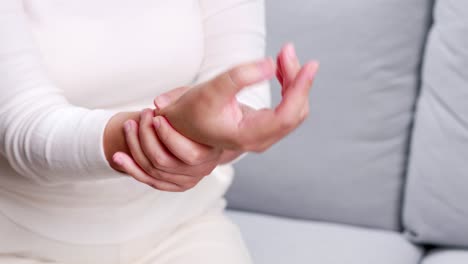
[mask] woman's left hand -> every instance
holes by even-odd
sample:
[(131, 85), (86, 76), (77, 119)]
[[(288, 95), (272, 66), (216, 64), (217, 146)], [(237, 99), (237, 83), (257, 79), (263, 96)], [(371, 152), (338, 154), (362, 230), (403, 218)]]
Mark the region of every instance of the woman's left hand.
[[(211, 80), (193, 87), (172, 103), (163, 109), (158, 110), (157, 114), (165, 117), (176, 130), (188, 138), (206, 145), (236, 151), (246, 151), (263, 152), (297, 128), (309, 114), (309, 92), (318, 69), (318, 62), (310, 61), (301, 67), (292, 44), (287, 44), (278, 55), (277, 68), (271, 59), (265, 59), (240, 65), (219, 75)], [(272, 78), (276, 74), (282, 86), (282, 101), (273, 109), (262, 109), (256, 110), (237, 101), (236, 94), (245, 88)], [(159, 102), (157, 97), (155, 103)]]

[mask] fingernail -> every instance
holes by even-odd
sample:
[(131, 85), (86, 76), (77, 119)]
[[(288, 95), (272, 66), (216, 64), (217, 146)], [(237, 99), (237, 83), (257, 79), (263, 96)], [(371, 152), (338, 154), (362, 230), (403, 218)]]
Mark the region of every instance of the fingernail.
[(153, 126), (156, 128), (154, 129), (159, 129), (160, 125), (160, 122), (159, 117), (157, 117), (153, 119)]
[(310, 81), (311, 81), (315, 78), (317, 71), (319, 67), (319, 63), (318, 61), (314, 61), (309, 64), (308, 76), (307, 76), (309, 80)]
[(163, 95), (160, 95), (155, 98), (155, 100), (156, 106), (160, 109), (164, 108), (165, 107), (169, 104), (169, 98), (167, 96)]
[(131, 131), (132, 127), (131, 121), (126, 121), (124, 124), (124, 128), (127, 133)]
[(286, 55), (289, 56), (287, 57), (291, 59), (295, 57), (296, 57), (296, 55), (295, 48), (293, 44), (289, 43), (288, 45), (287, 43), (286, 50)]
[(113, 161), (117, 164), (121, 166), (123, 166), (124, 162), (122, 157), (118, 154), (115, 154), (113, 157)]

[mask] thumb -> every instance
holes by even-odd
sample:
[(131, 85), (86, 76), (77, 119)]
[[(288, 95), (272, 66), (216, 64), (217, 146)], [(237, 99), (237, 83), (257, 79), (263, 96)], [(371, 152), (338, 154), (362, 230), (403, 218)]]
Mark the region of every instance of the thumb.
[(177, 88), (157, 96), (154, 100), (154, 105), (155, 105), (157, 109), (162, 109), (166, 107), (177, 100), (180, 97), (190, 89), (189, 87), (180, 87), (178, 88)]
[(224, 105), (232, 100), (233, 97), (244, 88), (270, 79), (274, 76), (276, 71), (275, 64), (272, 58), (268, 58), (237, 66), (213, 79), (206, 84), (209, 84), (200, 88), (203, 89), (207, 89), (207, 94), (211, 95), (215, 102), (219, 103), (220, 105)]

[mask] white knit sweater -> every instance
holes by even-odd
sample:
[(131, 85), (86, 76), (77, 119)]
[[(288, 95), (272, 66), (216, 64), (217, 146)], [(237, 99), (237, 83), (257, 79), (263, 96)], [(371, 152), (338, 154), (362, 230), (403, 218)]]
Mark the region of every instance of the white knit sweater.
[[(159, 230), (166, 230), (200, 213), (222, 197), (231, 180), (232, 175), (231, 166), (220, 167), (192, 190), (182, 193), (168, 193), (155, 190), (111, 169), (103, 154), (102, 137), (107, 121), (118, 111), (140, 110), (151, 105), (155, 96), (170, 89), (206, 80), (235, 64), (263, 57), (265, 44), (264, 3), (259, 0), (0, 0), (0, 212), (24, 227), (49, 238), (76, 243), (97, 244), (119, 242)], [(237, 96), (239, 100), (256, 108), (269, 106), (269, 91), (267, 83), (246, 90)]]

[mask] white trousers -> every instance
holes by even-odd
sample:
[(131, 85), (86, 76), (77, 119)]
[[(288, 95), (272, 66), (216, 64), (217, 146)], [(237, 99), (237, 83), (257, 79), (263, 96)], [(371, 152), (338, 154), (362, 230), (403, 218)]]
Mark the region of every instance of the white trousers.
[(46, 263), (69, 264), (199, 264), (250, 264), (251, 260), (240, 234), (238, 227), (231, 222), (223, 213), (224, 208), (216, 208), (204, 214), (181, 225), (164, 237), (156, 237), (149, 235), (145, 237), (119, 244), (99, 245), (78, 245), (51, 240), (34, 233), (18, 225), (0, 213), (0, 264), (33, 264)]

